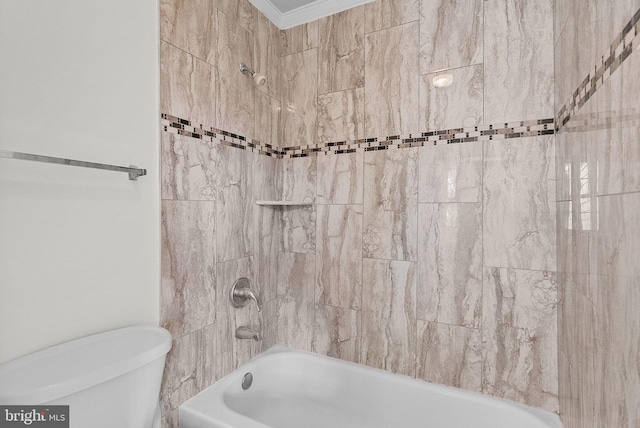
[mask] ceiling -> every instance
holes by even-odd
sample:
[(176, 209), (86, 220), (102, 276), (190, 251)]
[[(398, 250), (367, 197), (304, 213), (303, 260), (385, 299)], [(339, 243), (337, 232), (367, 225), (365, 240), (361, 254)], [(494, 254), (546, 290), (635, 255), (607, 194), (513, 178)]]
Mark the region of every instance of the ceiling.
[(270, 3), (283, 14), (291, 11), (300, 7), (307, 5), (311, 3), (317, 3), (317, 0), (270, 0)]
[(375, 0), (248, 0), (259, 10), (277, 26), (281, 29), (285, 29), (309, 22), (370, 2)]

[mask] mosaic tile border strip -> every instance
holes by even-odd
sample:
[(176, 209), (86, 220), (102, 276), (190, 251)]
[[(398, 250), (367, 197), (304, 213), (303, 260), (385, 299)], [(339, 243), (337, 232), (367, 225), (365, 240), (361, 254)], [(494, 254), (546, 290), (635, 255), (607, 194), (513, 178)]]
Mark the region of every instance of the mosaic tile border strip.
[(480, 125), (472, 127), (450, 129), (403, 135), (397, 135), (357, 140), (321, 143), (302, 146), (284, 147), (283, 152), (283, 158), (301, 157), (320, 154), (335, 154), (385, 150), (392, 148), (422, 147), (426, 145), (435, 145), (487, 141), (531, 137), (554, 134), (554, 119), (542, 119), (490, 125)]
[(243, 136), (215, 128), (202, 125), (193, 125), (189, 120), (163, 113), (161, 116), (161, 124), (163, 131), (209, 142), (217, 142), (220, 144), (245, 150), (263, 155), (275, 157), (281, 157), (281, 151), (275, 148), (271, 145), (262, 143), (256, 140), (248, 139)]
[(623, 30), (619, 33), (611, 44), (608, 53), (602, 55), (600, 63), (595, 66), (592, 72), (589, 73), (574, 92), (569, 101), (560, 108), (556, 115), (556, 129), (559, 130), (569, 122), (590, 98), (610, 77), (620, 66), (632, 52), (640, 48), (640, 9), (638, 9), (631, 20), (626, 24)]
[(621, 127), (637, 127), (640, 120), (640, 110), (636, 109), (625, 109), (614, 113), (609, 111), (605, 112), (591, 113), (579, 113), (572, 117), (571, 121), (562, 128), (563, 133), (574, 133), (589, 132), (603, 130), (609, 130)]
[(210, 142), (216, 141), (221, 144), (265, 155), (283, 159), (292, 158), (334, 154), (342, 154), (414, 147), (422, 147), (426, 145), (437, 145), (500, 140), (541, 136), (555, 134), (554, 119), (541, 119), (489, 125), (481, 125), (470, 127), (424, 132), (404, 135), (396, 135), (344, 141), (317, 143), (301, 146), (290, 146), (279, 150), (271, 145), (248, 139), (243, 136), (203, 125), (194, 125), (188, 120), (167, 114), (161, 114), (161, 121), (164, 131)]

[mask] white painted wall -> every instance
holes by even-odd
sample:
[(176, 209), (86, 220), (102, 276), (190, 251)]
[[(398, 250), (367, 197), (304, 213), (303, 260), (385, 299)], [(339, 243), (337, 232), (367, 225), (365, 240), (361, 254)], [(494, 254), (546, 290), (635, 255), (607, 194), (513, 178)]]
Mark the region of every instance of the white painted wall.
[(136, 182), (127, 180), (127, 174), (13, 160), (0, 159), (0, 363), (42, 348), (84, 335), (138, 323), (158, 324), (158, 314), (160, 258), (159, 229), (158, 54), (158, 0), (0, 0), (0, 149), (19, 151), (121, 165), (134, 164), (147, 169), (149, 175)]

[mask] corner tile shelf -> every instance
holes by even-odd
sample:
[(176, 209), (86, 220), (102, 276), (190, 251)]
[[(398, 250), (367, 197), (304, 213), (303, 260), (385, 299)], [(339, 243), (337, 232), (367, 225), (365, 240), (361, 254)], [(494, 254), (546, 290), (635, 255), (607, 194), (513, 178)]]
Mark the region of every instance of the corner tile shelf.
[(312, 202), (300, 201), (291, 201), (271, 200), (257, 200), (255, 205), (266, 206), (312, 206), (313, 204)]

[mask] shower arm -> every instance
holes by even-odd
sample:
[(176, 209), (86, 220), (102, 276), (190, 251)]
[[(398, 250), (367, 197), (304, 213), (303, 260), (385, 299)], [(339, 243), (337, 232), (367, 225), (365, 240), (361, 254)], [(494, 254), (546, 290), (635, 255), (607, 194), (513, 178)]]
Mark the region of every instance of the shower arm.
[(241, 62), (240, 67), (240, 71), (241, 73), (246, 75), (247, 74), (251, 75), (257, 85), (260, 86), (264, 85), (267, 81), (266, 77), (256, 72), (245, 64)]

